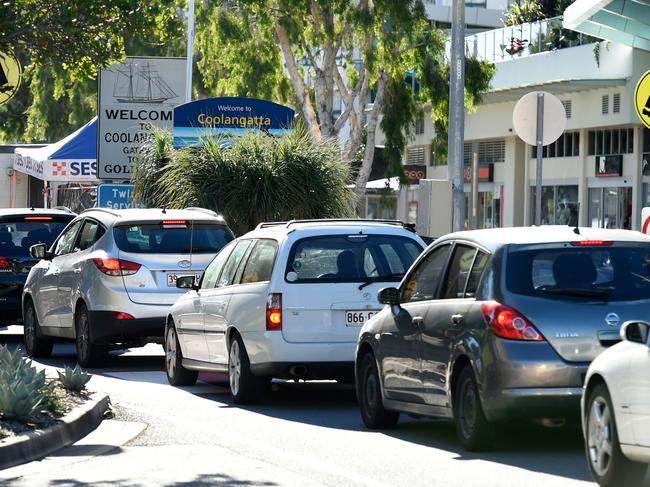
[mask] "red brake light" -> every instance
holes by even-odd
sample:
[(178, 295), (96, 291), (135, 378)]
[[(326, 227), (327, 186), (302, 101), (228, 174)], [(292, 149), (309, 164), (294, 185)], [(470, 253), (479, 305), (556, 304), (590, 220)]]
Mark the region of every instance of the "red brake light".
[(127, 313), (123, 312), (113, 311), (111, 313), (114, 319), (119, 320), (130, 320), (135, 318), (131, 315)]
[(126, 276), (135, 274), (140, 268), (141, 264), (119, 259), (107, 259), (95, 258), (93, 261), (98, 269), (105, 274), (112, 276)]
[(26, 221), (52, 221), (53, 219), (53, 217), (49, 216), (28, 216), (23, 219)]
[(517, 311), (509, 307), (494, 301), (482, 302), (482, 309), (486, 322), (490, 327), (496, 336), (504, 339), (530, 341), (546, 341), (541, 334), (524, 316)]
[(10, 266), (9, 258), (0, 256), (0, 269), (8, 269)]
[(163, 220), (161, 223), (164, 228), (187, 228), (187, 220)]
[(573, 246), (608, 246), (613, 244), (613, 241), (595, 240), (583, 240), (579, 241), (572, 241), (571, 244)]
[(272, 293), (268, 296), (266, 308), (266, 331), (277, 331), (282, 330), (282, 293)]

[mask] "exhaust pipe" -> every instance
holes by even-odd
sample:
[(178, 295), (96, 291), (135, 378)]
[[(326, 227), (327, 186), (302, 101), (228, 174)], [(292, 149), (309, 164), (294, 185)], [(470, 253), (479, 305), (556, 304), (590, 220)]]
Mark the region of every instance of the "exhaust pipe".
[(308, 374), (308, 370), (306, 366), (302, 365), (294, 365), (290, 367), (289, 372), (292, 376), (297, 377), (304, 377)]

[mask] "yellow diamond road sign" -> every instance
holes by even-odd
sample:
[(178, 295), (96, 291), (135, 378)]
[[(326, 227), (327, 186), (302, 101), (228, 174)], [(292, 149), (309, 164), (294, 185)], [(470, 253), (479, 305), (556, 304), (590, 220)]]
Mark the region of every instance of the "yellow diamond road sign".
[(642, 76), (637, 85), (635, 91), (634, 102), (637, 114), (642, 122), (646, 127), (650, 128), (650, 69)]
[(8, 101), (17, 93), (22, 77), (22, 70), (19, 61), (12, 52), (0, 52), (0, 105)]

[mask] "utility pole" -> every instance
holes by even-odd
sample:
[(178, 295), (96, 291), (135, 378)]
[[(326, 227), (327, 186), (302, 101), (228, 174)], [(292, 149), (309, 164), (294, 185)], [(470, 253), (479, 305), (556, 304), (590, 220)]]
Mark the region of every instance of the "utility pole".
[(465, 207), (463, 176), (464, 118), (464, 89), (465, 67), (465, 0), (453, 0), (452, 15), (451, 61), (450, 80), (449, 128), (448, 139), (448, 162), (449, 178), (452, 182), (453, 208), (453, 231), (464, 230)]

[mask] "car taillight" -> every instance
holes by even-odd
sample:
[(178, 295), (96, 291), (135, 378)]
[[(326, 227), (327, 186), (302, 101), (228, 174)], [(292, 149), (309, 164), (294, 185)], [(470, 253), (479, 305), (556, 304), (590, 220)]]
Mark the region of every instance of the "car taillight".
[(282, 293), (272, 293), (268, 295), (266, 310), (266, 331), (277, 331), (282, 330)]
[(130, 320), (135, 318), (131, 315), (127, 313), (123, 312), (113, 311), (111, 313), (114, 319), (119, 320)]
[(481, 306), (486, 321), (496, 336), (504, 339), (530, 341), (545, 341), (545, 339), (537, 329), (519, 312), (509, 307), (494, 301), (483, 302)]
[(135, 274), (140, 268), (141, 264), (119, 259), (107, 258), (109, 259), (94, 258), (93, 261), (98, 269), (103, 273), (112, 276), (126, 276)]
[(188, 224), (187, 220), (164, 220), (160, 223), (163, 227), (164, 228), (187, 228), (187, 224)]
[(6, 257), (0, 256), (0, 269), (8, 269), (10, 266), (10, 262), (8, 258)]
[(609, 246), (613, 244), (613, 241), (597, 240), (582, 240), (580, 241), (573, 241), (569, 243), (573, 246), (580, 246), (578, 247), (587, 246)]

